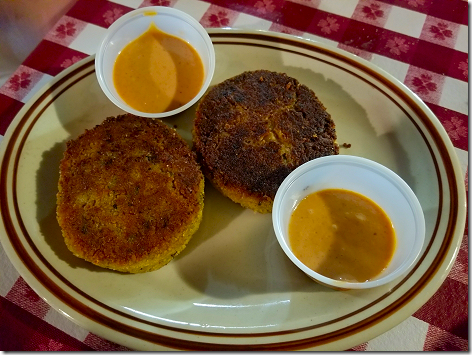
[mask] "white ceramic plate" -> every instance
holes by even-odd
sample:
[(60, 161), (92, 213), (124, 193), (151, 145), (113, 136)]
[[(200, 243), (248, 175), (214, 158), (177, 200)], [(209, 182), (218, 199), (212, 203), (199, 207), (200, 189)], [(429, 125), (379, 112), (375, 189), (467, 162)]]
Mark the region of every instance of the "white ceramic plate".
[[(64, 71), (32, 98), (15, 118), (2, 142), (0, 183), (1, 241), (10, 259), (28, 284), (52, 306), (85, 328), (112, 341), (140, 350), (171, 348), (205, 350), (280, 350), (312, 348), (319, 350), (343, 350), (364, 342), (388, 330), (408, 317), (429, 299), (439, 287), (452, 266), (462, 238), (465, 221), (465, 191), (459, 165), (449, 138), (439, 122), (422, 101), (391, 76), (365, 61), (340, 50), (286, 35), (228, 30), (211, 30), (211, 36), (215, 46), (217, 67), (213, 79), (213, 85), (246, 70), (265, 69), (287, 73), (313, 89), (331, 114), (337, 126), (339, 144), (350, 143), (352, 148), (341, 148), (341, 154), (357, 155), (379, 162), (399, 174), (418, 196), (426, 217), (426, 241), (419, 261), (409, 274), (387, 285), (369, 290), (335, 291), (315, 283), (294, 266), (278, 246), (269, 215), (260, 215), (240, 207), (221, 195), (207, 184), (203, 220), (200, 228), (182, 254), (164, 268), (151, 273), (128, 275), (99, 268), (73, 256), (65, 246), (55, 216), (55, 195), (57, 191), (58, 167), (66, 142), (120, 111), (102, 93), (96, 80), (93, 57), (87, 58)], [(184, 138), (190, 142), (194, 108), (166, 121), (177, 128)]]

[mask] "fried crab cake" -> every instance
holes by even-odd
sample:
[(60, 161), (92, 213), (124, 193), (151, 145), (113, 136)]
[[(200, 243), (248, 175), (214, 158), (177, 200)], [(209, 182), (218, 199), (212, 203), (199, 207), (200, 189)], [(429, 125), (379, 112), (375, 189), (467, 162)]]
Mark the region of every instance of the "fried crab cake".
[(261, 213), (271, 212), (274, 198), (278, 188), (288, 174), (303, 163), (316, 158), (339, 153), (339, 147), (336, 141), (335, 125), (330, 115), (312, 90), (285, 74), (262, 70), (244, 72), (215, 86), (202, 98), (197, 108), (193, 131), (193, 144), (204, 174), (215, 187), (232, 200), (245, 207)]
[(202, 218), (204, 187), (204, 178), (194, 153), (176, 131), (160, 121), (128, 114), (108, 118), (101, 124), (67, 143), (67, 148), (61, 161), (57, 198), (57, 217), (66, 245), (74, 255), (101, 267), (123, 272), (136, 273), (155, 270), (165, 265), (183, 250), (198, 228)]

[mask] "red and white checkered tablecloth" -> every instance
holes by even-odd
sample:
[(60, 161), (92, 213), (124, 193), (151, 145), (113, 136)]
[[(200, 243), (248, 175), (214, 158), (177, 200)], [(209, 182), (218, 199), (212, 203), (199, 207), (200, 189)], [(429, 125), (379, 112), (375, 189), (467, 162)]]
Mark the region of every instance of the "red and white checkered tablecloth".
[[(79, 0), (51, 29), (35, 49), (0, 89), (0, 140), (15, 116), (32, 95), (61, 71), (78, 61), (94, 53), (108, 26), (121, 16), (135, 8), (152, 5), (159, 5), (176, 7), (192, 15), (205, 27), (225, 27), (266, 30), (287, 33), (323, 42), (353, 53), (384, 69), (405, 84), (428, 105), (447, 131), (463, 168), (465, 185), (468, 190), (468, 2), (463, 0), (244, 0), (237, 1), (224, 0)], [(129, 350), (121, 346), (101, 338), (78, 326), (52, 308), (30, 288), (14, 268), (0, 246), (0, 350)], [(430, 300), (409, 318), (386, 333), (354, 348), (359, 351), (399, 350), (404, 351), (439, 350), (468, 350), (468, 231), (467, 226), (460, 250), (450, 273), (443, 284)]]

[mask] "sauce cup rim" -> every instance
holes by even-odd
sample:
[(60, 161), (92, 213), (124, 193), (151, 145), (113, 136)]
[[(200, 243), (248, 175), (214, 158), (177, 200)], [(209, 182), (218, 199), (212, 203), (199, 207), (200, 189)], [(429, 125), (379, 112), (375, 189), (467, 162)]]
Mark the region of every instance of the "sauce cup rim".
[[(152, 118), (163, 118), (175, 115), (187, 109), (193, 105), (203, 96), (210, 85), (213, 78), (216, 62), (215, 52), (213, 44), (209, 35), (205, 28), (194, 18), (186, 12), (171, 7), (161, 6), (147, 6), (130, 11), (119, 18), (109, 26), (103, 39), (100, 43), (95, 56), (95, 70), (97, 79), (100, 87), (107, 97), (118, 107), (127, 112), (138, 116)], [(200, 36), (203, 41), (208, 52), (208, 67), (204, 73), (204, 81), (201, 88), (194, 98), (181, 107), (168, 111), (156, 113), (142, 112), (131, 107), (120, 98), (113, 94), (109, 87), (110, 83), (105, 79), (104, 56), (110, 45), (116, 32), (121, 28), (128, 25), (137, 19), (144, 17), (148, 17), (152, 18), (160, 15), (173, 16), (177, 17), (188, 23)]]
[[(420, 255), (423, 246), (425, 235), (425, 223), (424, 214), (419, 201), (416, 195), (410, 187), (403, 179), (390, 169), (376, 162), (362, 157), (346, 155), (332, 155), (314, 159), (303, 164), (289, 174), (283, 181), (278, 190), (274, 199), (274, 206), (272, 216), (273, 227), (278, 241), (284, 252), (295, 265), (312, 279), (324, 285), (337, 289), (367, 289), (384, 285), (411, 271)], [(369, 170), (394, 183), (394, 185), (403, 195), (410, 205), (414, 214), (415, 224), (415, 240), (414, 245), (405, 259), (396, 270), (389, 274), (385, 275), (380, 274), (377, 278), (363, 282), (353, 282), (337, 280), (327, 277), (316, 272), (305, 265), (294, 255), (288, 243), (288, 235), (287, 230), (282, 227), (281, 216), (282, 211), (281, 206), (287, 196), (287, 190), (291, 185), (296, 184), (298, 178), (304, 174), (308, 174), (315, 170), (331, 164), (347, 164)], [(298, 202), (291, 207), (290, 216)], [(309, 193), (324, 189), (319, 188)], [(305, 197), (308, 193), (300, 195)], [(344, 188), (340, 185), (338, 188)]]

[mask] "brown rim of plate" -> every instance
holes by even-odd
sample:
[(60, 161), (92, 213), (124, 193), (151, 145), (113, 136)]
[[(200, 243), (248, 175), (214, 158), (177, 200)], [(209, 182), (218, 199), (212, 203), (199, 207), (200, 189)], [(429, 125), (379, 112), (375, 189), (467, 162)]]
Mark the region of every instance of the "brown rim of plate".
[[(288, 52), (324, 62), (357, 77), (380, 91), (400, 108), (415, 126), (423, 138), (431, 154), (438, 179), (439, 193), (439, 210), (430, 243), (426, 246), (426, 250), (414, 269), (394, 288), (369, 304), (351, 313), (323, 323), (296, 329), (264, 333), (247, 333), (227, 334), (188, 330), (154, 323), (117, 310), (92, 297), (76, 287), (56, 270), (41, 254), (30, 237), (22, 220), (16, 195), (18, 167), (21, 153), (30, 132), (47, 107), (78, 82), (95, 73), (93, 56), (79, 63), (76, 68), (56, 79), (49, 88), (44, 91), (26, 111), (10, 133), (2, 162), (0, 176), (0, 195), (8, 196), (7, 176), (9, 171), (9, 162), (13, 159), (13, 207), (4, 197), (0, 201), (0, 211), (11, 245), (24, 265), (42, 286), (62, 302), (83, 316), (106, 327), (133, 337), (153, 343), (179, 349), (206, 350), (285, 350), (298, 349), (330, 343), (367, 329), (390, 316), (420, 293), (438, 271), (452, 245), (452, 241), (458, 228), (459, 212), (459, 194), (453, 165), (446, 146), (439, 133), (423, 108), (395, 83), (352, 57), (318, 46), (312, 42), (295, 40), (285, 36), (276, 36), (257, 32), (253, 33), (234, 31), (212, 31), (210, 35), (215, 45), (239, 45), (261, 47)], [(111, 318), (93, 309), (71, 296), (42, 271), (25, 249), (17, 232), (14, 221), (18, 224), (21, 233), (36, 256), (46, 268), (50, 272), (68, 287), (88, 301), (109, 312), (119, 315), (125, 319), (161, 329), (196, 335), (200, 337), (249, 338), (267, 337), (302, 332), (335, 323), (359, 313), (373, 306), (393, 293), (406, 282), (421, 264), (436, 239), (444, 204), (441, 177), (437, 159), (425, 135), (410, 114), (385, 91), (376, 86), (374, 82), (379, 82), (392, 91), (402, 100), (404, 105), (414, 112), (430, 134), (438, 150), (438, 154), (443, 163), (450, 192), (450, 210), (444, 239), (438, 252), (428, 269), (416, 283), (399, 298), (382, 310), (356, 323), (329, 333), (297, 340), (257, 344), (218, 344), (173, 338), (137, 328)], [(309, 53), (319, 53), (358, 69), (374, 80), (369, 81), (346, 68), (313, 56)], [(69, 80), (73, 80), (51, 98), (48, 97)], [(281, 48), (280, 45), (287, 45), (298, 49)], [(253, 40), (261, 42), (248, 43), (243, 40)], [(39, 113), (33, 113), (41, 106)]]

